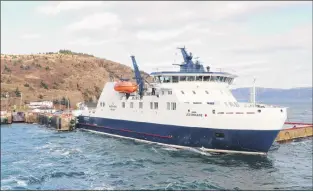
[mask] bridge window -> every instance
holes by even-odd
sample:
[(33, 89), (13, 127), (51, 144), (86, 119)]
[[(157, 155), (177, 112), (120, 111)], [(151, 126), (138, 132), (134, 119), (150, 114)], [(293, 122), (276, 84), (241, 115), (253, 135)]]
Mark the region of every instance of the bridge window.
[(141, 108), (142, 110), (143, 106), (143, 102), (139, 102), (139, 108)]
[(169, 76), (165, 76), (164, 79), (163, 83), (170, 83), (171, 81), (171, 77)]
[(193, 76), (187, 76), (187, 81), (195, 81), (195, 77)]
[(226, 79), (228, 78), (224, 77), (223, 80), (223, 82), (226, 82)]
[(234, 106), (232, 102), (228, 102), (231, 107), (235, 107)]
[(153, 78), (154, 82), (159, 83), (160, 81), (159, 77), (155, 77)]
[(210, 81), (210, 76), (204, 76), (203, 79), (203, 81)]
[(103, 101), (102, 106), (105, 107), (105, 102), (104, 103)]
[(153, 109), (153, 102), (150, 102), (150, 109)]
[(164, 81), (164, 77), (162, 76), (158, 76), (160, 84), (161, 83), (165, 82)]
[(186, 81), (186, 76), (180, 76), (180, 81)]
[(154, 102), (154, 109), (158, 109), (158, 102)]
[(130, 108), (133, 108), (133, 102), (130, 102)]
[(174, 83), (178, 83), (179, 79), (178, 76), (172, 76), (172, 82)]
[(170, 110), (170, 102), (167, 102), (167, 110)]
[(172, 91), (168, 91), (168, 94), (171, 95), (172, 95)]
[(202, 81), (203, 77), (204, 76), (196, 76), (196, 81)]
[(217, 77), (216, 76), (212, 76), (212, 79), (211, 77), (210, 81), (215, 82), (217, 81)]
[(125, 102), (122, 102), (122, 108), (125, 108)]

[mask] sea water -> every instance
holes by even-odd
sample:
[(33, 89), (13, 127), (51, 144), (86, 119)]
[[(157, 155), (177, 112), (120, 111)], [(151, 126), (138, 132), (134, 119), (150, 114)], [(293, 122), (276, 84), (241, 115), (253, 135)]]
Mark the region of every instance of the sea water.
[[(285, 144), (274, 144), (266, 157), (260, 156), (225, 154), (220, 155), (162, 147), (154, 144), (144, 144), (129, 140), (120, 139), (78, 130), (66, 133), (59, 133), (52, 129), (37, 125), (25, 124), (14, 124), (10, 125), (1, 125), (1, 190), (312, 190), (312, 137)], [(312, 103), (295, 102), (281, 104), (289, 107), (289, 121), (312, 122)]]

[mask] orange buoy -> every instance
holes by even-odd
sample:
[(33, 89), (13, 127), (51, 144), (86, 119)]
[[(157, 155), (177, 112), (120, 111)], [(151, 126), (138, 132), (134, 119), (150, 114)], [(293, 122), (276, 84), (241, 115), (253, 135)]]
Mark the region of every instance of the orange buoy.
[(117, 82), (114, 87), (114, 90), (118, 92), (125, 93), (132, 93), (136, 91), (137, 91), (137, 84), (131, 82), (127, 82), (123, 81), (121, 82)]

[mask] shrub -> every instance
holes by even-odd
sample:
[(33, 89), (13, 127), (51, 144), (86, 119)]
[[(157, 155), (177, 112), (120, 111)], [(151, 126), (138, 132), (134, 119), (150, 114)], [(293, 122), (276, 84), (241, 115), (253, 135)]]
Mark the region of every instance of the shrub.
[(18, 88), (18, 86), (15, 91), (16, 98), (17, 97), (21, 97), (21, 93)]
[(41, 82), (40, 86), (46, 89), (48, 89), (48, 88), (47, 84), (42, 81)]
[(7, 66), (6, 64), (4, 70), (5, 71), (6, 71), (10, 73), (11, 71), (12, 70), (8, 67)]

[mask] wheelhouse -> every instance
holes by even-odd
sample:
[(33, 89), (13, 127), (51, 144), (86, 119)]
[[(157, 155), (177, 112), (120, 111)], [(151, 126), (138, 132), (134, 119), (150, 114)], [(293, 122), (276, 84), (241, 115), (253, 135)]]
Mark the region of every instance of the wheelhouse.
[(212, 82), (223, 83), (232, 84), (233, 81), (236, 76), (230, 74), (224, 73), (217, 74), (213, 73), (194, 74), (178, 73), (174, 74), (168, 73), (152, 73), (151, 76), (153, 76), (153, 81), (156, 83), (170, 83), (189, 82)]

